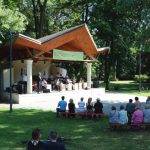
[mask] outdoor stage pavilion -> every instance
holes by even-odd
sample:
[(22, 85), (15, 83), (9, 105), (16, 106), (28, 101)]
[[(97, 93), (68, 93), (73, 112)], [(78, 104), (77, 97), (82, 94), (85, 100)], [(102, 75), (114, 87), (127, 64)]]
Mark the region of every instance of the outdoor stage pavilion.
[[(87, 87), (91, 89), (91, 63), (98, 60), (96, 58), (99, 54), (107, 52), (111, 48), (107, 47), (101, 48), (97, 48), (91, 35), (86, 24), (81, 24), (83, 25), (76, 26), (66, 30), (50, 35), (43, 37), (39, 39), (34, 39), (24, 35), (20, 34), (15, 34), (17, 35), (12, 34), (10, 38), (12, 38), (12, 44), (7, 43), (0, 47), (0, 99), (9, 99), (9, 95), (6, 91), (6, 87), (10, 87), (10, 80), (12, 80), (12, 85), (20, 80), (20, 74), (21, 69), (25, 69), (27, 76), (27, 94), (32, 94), (32, 76), (38, 74), (38, 72), (44, 73), (48, 77), (50, 74), (50, 72), (53, 62), (73, 61), (86, 62), (87, 66)], [(13, 99), (17, 99), (17, 93), (12, 93)], [(12, 59), (12, 69), (9, 64), (9, 63)], [(11, 57), (9, 60), (9, 56)], [(12, 50), (11, 48), (12, 45)], [(12, 51), (12, 56), (11, 54)], [(11, 74), (10, 72), (11, 69)]]

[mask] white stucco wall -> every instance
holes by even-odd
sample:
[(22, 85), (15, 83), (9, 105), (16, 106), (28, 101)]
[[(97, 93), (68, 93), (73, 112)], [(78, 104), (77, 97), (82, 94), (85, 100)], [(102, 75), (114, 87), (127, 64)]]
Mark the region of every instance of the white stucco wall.
[[(63, 68), (57, 67), (53, 64), (52, 66), (51, 63), (52, 62), (45, 62), (44, 64), (44, 61), (40, 61), (36, 62), (33, 62), (32, 69), (32, 73), (33, 75), (37, 75), (40, 71), (42, 75), (42, 77), (48, 78), (52, 72), (54, 76), (59, 72), (59, 74), (62, 74), (62, 76), (66, 76), (67, 72), (67, 70)], [(12, 76), (12, 84), (16, 83), (21, 80), (21, 69), (23, 69), (25, 73), (26, 71), (26, 65), (25, 61), (23, 62), (22, 63), (19, 59), (18, 61), (13, 61)], [(5, 91), (6, 87), (9, 87), (10, 83), (10, 73), (9, 69), (5, 69), (4, 71), (3, 69), (3, 75), (4, 79), (3, 81), (4, 87), (3, 85)], [(44, 75), (45, 72), (45, 77)]]
[(50, 74), (50, 72), (51, 62), (45, 62), (45, 63), (42, 61), (37, 61), (39, 62), (34, 63), (36, 62), (33, 62), (33, 66), (32, 71), (33, 71), (33, 75), (37, 75), (40, 71), (42, 75), (43, 78), (44, 76), (44, 71), (45, 73), (45, 78), (48, 78)]
[(57, 67), (55, 65), (51, 65), (51, 73), (55, 76), (58, 74), (56, 73), (62, 74), (63, 77), (65, 77), (67, 73), (67, 70), (63, 68)]
[[(4, 70), (3, 71), (3, 80), (4, 86), (3, 87), (4, 89), (2, 90), (6, 90), (6, 87), (10, 87), (10, 69), (6, 69)], [(14, 68), (12, 68), (12, 85), (14, 82)]]
[[(50, 72), (51, 63), (49, 62), (45, 62), (45, 63), (42, 61), (37, 61), (39, 62), (34, 63), (36, 62), (33, 62), (32, 69), (32, 74), (35, 75), (37, 75), (40, 71), (42, 75), (42, 77), (44, 77), (44, 73), (45, 71), (45, 75), (46, 79), (48, 76), (49, 78)], [(21, 77), (21, 69), (27, 70), (26, 69), (26, 65), (25, 61), (24, 63), (21, 63), (21, 61), (15, 61), (13, 62), (14, 70), (14, 75), (15, 73), (14, 78), (14, 82), (16, 82), (20, 81)]]

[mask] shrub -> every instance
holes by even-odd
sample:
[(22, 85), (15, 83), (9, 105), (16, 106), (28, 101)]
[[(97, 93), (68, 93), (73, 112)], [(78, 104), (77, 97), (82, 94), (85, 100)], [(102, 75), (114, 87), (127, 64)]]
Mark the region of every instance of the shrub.
[(135, 75), (134, 79), (136, 82), (140, 82), (140, 78), (142, 83), (146, 83), (148, 81), (149, 77), (145, 74), (144, 75), (140, 75), (139, 77), (139, 75)]

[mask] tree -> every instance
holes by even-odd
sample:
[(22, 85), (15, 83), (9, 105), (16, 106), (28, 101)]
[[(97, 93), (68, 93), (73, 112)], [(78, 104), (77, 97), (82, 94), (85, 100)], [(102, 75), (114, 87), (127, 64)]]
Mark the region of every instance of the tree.
[(45, 12), (46, 8), (47, 0), (32, 0), (33, 13), (34, 17), (35, 27), (36, 38), (39, 38), (43, 36), (44, 21), (45, 17)]
[(9, 31), (15, 31), (20, 32), (24, 31), (27, 24), (28, 23), (26, 19), (26, 16), (20, 13), (17, 9), (13, 10), (10, 9), (5, 7), (1, 1), (0, 4), (0, 29), (1, 33), (0, 40), (1, 42), (5, 40), (6, 33)]

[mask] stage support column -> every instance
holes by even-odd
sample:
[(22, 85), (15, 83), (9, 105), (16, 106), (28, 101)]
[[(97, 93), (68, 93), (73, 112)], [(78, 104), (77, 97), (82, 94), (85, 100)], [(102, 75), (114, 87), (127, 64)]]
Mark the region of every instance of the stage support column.
[(32, 66), (33, 60), (25, 60), (27, 67), (27, 94), (31, 94), (32, 92)]
[(91, 87), (91, 66), (92, 64), (91, 63), (87, 63), (87, 88), (90, 89)]

